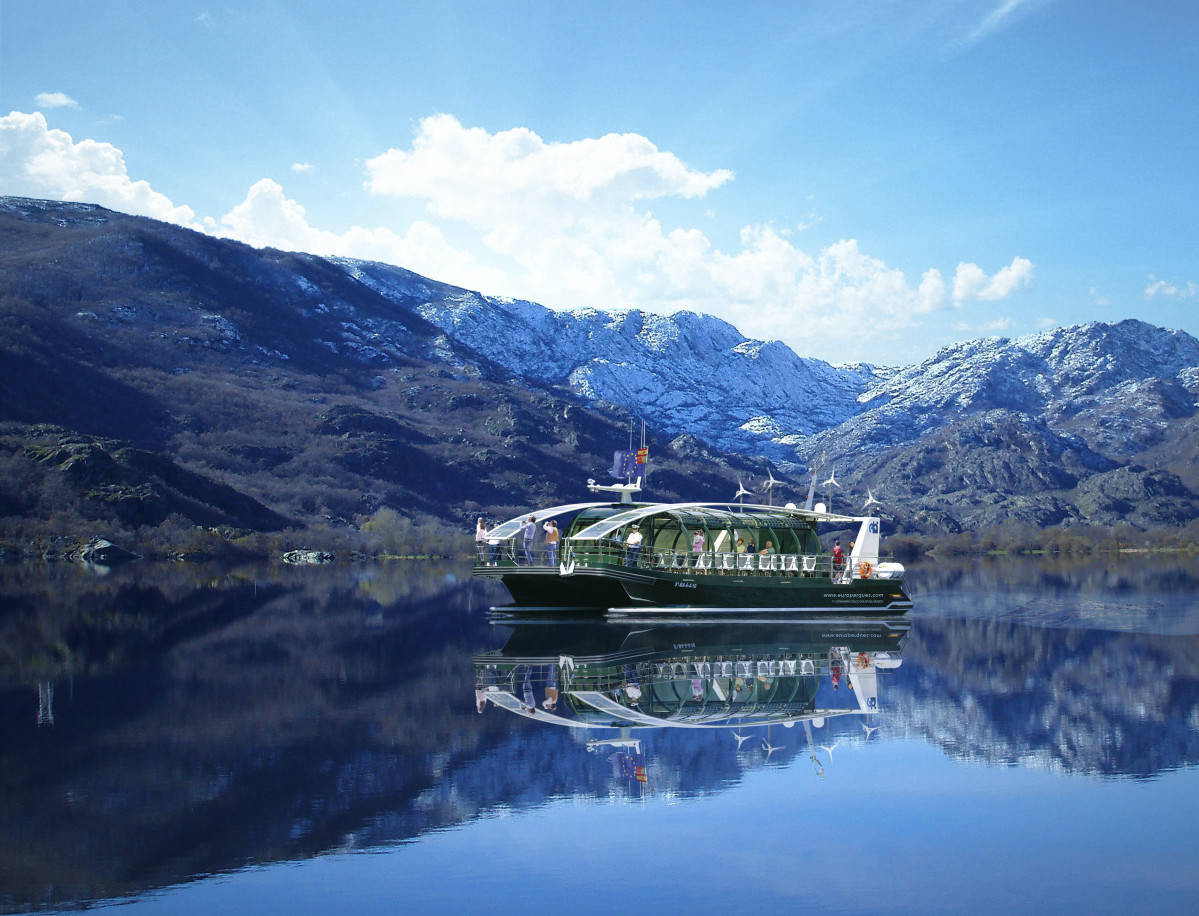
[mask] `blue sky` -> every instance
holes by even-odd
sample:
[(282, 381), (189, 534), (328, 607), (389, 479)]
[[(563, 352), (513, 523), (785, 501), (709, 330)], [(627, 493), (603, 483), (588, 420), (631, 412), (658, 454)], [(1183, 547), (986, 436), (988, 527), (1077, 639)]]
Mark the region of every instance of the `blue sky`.
[(700, 310), (727, 319), (752, 337), (782, 339), (804, 356), (891, 364), (919, 362), (947, 343), (976, 336), (1015, 336), (1065, 324), (1136, 317), (1199, 335), (1199, 5), (1188, 2), (1134, 4), (1089, 0), (725, 3), (259, 3), (231, 5), (45, 1), (0, 7), (0, 193), (94, 202), (262, 245), (383, 260), (485, 293), (533, 299), (547, 306)]

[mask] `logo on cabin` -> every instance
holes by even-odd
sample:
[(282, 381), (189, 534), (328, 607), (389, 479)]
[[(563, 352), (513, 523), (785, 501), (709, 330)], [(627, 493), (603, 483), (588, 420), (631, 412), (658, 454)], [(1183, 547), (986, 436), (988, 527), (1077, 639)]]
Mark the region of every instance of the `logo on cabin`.
[(877, 520), (872, 520), (869, 525), (868, 529), (870, 533), (877, 534), (879, 531), (879, 524)]

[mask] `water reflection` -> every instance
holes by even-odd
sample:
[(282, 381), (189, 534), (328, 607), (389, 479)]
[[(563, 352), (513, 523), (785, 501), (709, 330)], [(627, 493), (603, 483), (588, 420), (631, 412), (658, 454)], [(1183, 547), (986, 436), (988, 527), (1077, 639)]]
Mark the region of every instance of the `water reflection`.
[[(639, 734), (648, 729), (723, 729), (731, 733), (739, 751), (747, 740), (761, 746), (767, 759), (788, 746), (769, 731), (775, 724), (789, 729), (802, 722), (809, 757), (821, 774), (812, 728), (830, 727), (834, 719), (857, 717), (867, 737), (878, 728), (871, 719), (879, 710), (879, 675), (897, 670), (911, 625), (904, 620), (799, 618), (756, 623), (714, 618), (664, 622), (654, 625), (507, 618), (497, 621), (512, 630), (503, 648), (475, 657), (475, 702), (479, 713), (491, 706), (548, 724), (587, 731), (586, 748), (616, 747), (610, 758), (619, 776), (649, 782)], [(836, 743), (823, 746), (830, 754)], [(619, 729), (619, 737), (604, 734)]]
[[(734, 790), (757, 768), (793, 768), (807, 786), (825, 787), (852, 774), (863, 793), (876, 792), (898, 739), (918, 739), (952, 757), (993, 765), (1049, 768), (1069, 774), (1146, 778), (1199, 763), (1199, 632), (1185, 624), (1195, 599), (1182, 590), (1155, 592), (1129, 586), (1102, 595), (1120, 614), (1096, 617), (1095, 601), (1067, 608), (1064, 588), (1022, 580), (988, 588), (976, 569), (967, 581), (924, 580), (919, 606), (931, 615), (906, 620), (607, 625), (490, 620), (485, 609), (502, 597), (449, 564), (338, 569), (146, 567), (117, 570), (100, 581), (72, 568), (0, 571), (0, 908), (7, 911), (118, 897), (244, 866), (415, 840), (434, 830), (557, 799), (707, 798)], [(1007, 588), (1014, 604), (983, 614), (973, 600)], [(1131, 624), (1163, 615), (1157, 604), (1178, 610), (1161, 628)], [(1037, 594), (1052, 610), (1037, 620)]]

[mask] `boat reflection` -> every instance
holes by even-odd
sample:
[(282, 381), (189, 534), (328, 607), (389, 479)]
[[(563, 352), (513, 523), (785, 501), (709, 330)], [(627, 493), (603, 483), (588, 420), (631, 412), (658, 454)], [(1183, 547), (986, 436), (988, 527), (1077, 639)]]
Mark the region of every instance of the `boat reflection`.
[[(879, 711), (879, 675), (899, 667), (911, 626), (905, 620), (800, 618), (754, 622), (708, 618), (688, 621), (664, 620), (649, 626), (617, 621), (602, 623), (506, 618), (493, 621), (513, 629), (503, 648), (474, 657), (476, 706), (480, 713), (490, 706), (549, 724), (580, 730), (620, 729), (619, 737), (586, 737), (587, 747), (619, 746), (640, 754), (640, 742), (633, 730), (654, 728), (729, 729), (739, 745), (752, 738), (761, 742), (767, 760), (778, 747), (771, 742), (770, 727), (803, 724), (812, 762), (818, 766), (812, 729), (823, 727), (837, 717), (859, 717), (867, 738), (877, 727), (872, 720)], [(756, 727), (766, 727), (766, 736), (745, 733)]]

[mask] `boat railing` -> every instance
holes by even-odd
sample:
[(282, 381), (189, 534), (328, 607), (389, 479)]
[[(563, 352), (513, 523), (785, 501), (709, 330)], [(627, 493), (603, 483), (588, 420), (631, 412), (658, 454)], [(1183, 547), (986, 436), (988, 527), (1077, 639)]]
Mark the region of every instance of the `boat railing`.
[(752, 680), (764, 685), (780, 677), (807, 677), (818, 678), (847, 676), (851, 667), (863, 668), (870, 664), (870, 653), (853, 653), (844, 647), (825, 652), (766, 654), (726, 654), (670, 657), (620, 664), (590, 664), (576, 663), (566, 666), (548, 659), (543, 663), (518, 663), (511, 666), (483, 665), (476, 669), (476, 687), (499, 686), (515, 692), (529, 667), (541, 682), (550, 668), (560, 667), (566, 689), (612, 692), (630, 684), (635, 685), (667, 681), (690, 682), (697, 680), (709, 686), (715, 680), (717, 694), (722, 693), (726, 682), (734, 688), (748, 686)]
[(822, 578), (842, 583), (861, 578), (902, 578), (902, 567), (889, 561), (889, 557), (867, 558), (835, 558), (826, 554), (742, 553), (705, 550), (699, 551), (630, 546), (617, 539), (600, 539), (582, 542), (563, 542), (560, 549), (553, 549), (539, 540), (526, 546), (519, 537), (479, 544), (475, 567), (556, 567), (560, 564), (571, 567), (623, 567), (648, 571), (705, 575)]

